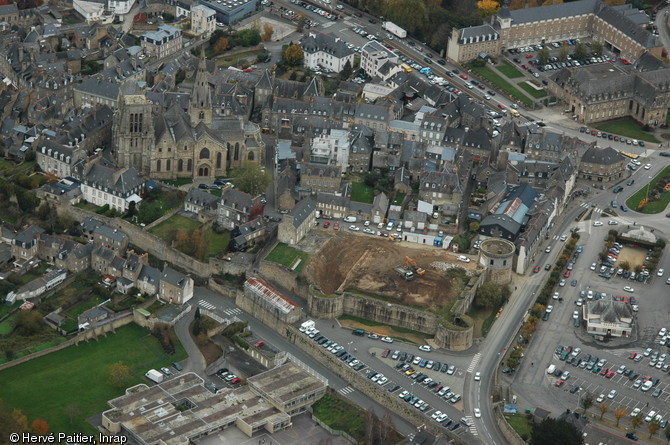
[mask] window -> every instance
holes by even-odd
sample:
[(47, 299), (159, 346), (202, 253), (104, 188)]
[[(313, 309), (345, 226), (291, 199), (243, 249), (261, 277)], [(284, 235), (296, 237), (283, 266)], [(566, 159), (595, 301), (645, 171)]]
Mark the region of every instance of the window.
[(209, 159), (210, 155), (210, 154), (209, 150), (205, 147), (200, 152), (199, 158), (202, 159)]
[(239, 160), (239, 143), (236, 143), (235, 145), (234, 160)]
[(222, 164), (222, 153), (220, 152), (218, 152), (216, 156), (216, 168), (219, 169), (221, 168)]
[(169, 159), (167, 160), (166, 161), (166, 171), (170, 171), (171, 169), (171, 160)]
[(253, 152), (249, 152), (248, 155), (248, 160), (250, 161), (254, 161), (254, 154)]
[(187, 164), (187, 170), (188, 172), (192, 171), (192, 160), (190, 159), (188, 159)]
[(200, 111), (199, 114), (199, 120), (201, 120), (201, 121), (205, 119), (205, 115), (204, 111)]
[(161, 160), (157, 160), (156, 165), (156, 171), (159, 172), (161, 171)]

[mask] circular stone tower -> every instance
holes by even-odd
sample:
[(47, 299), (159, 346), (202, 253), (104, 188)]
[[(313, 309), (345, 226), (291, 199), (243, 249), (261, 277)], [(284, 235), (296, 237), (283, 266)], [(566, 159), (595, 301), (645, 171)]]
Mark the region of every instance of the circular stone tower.
[(488, 238), (480, 243), (480, 252), (479, 261), (486, 271), (486, 280), (494, 282), (503, 285), (507, 284), (511, 281), (512, 273), (513, 258), (515, 251), (515, 245), (510, 241), (500, 238)]

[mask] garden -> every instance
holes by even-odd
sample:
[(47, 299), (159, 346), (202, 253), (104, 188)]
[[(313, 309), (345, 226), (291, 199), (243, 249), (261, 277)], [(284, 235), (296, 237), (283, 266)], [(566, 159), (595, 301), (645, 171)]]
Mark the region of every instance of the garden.
[(507, 93), (514, 98), (518, 100), (527, 107), (532, 107), (533, 101), (497, 73), (487, 66), (476, 66), (472, 64), (467, 65), (470, 70), (486, 80), (490, 83), (498, 88), (498, 89)]
[(640, 189), (627, 200), (626, 204), (629, 208), (645, 214), (653, 214), (663, 212), (670, 202), (670, 166), (666, 167), (658, 174), (645, 186)]
[(280, 264), (292, 270), (298, 275), (302, 272), (309, 261), (310, 257), (307, 253), (291, 247), (284, 243), (278, 243), (275, 247), (264, 260)]
[(620, 135), (629, 138), (641, 140), (654, 143), (660, 142), (654, 135), (645, 131), (645, 127), (641, 125), (633, 119), (627, 117), (627, 118), (618, 119), (609, 121), (595, 126), (595, 128), (604, 132)]
[(150, 229), (149, 232), (160, 238), (169, 245), (173, 245), (178, 250), (201, 261), (207, 261), (211, 257), (223, 254), (227, 249), (230, 239), (230, 232), (216, 225), (205, 225), (202, 223), (178, 214), (175, 214)]
[[(67, 348), (7, 369), (0, 372), (0, 398), (7, 407), (20, 410), (30, 419), (40, 418), (46, 420), (51, 431), (91, 434), (97, 432), (85, 419), (109, 408), (107, 401), (124, 394), (125, 388), (144, 381), (144, 375), (148, 369), (166, 366), (171, 362), (183, 360), (187, 355), (179, 343), (173, 356), (166, 354), (161, 347), (159, 340), (145, 329), (135, 324), (130, 324), (116, 330), (116, 334), (109, 334), (94, 341)], [(121, 382), (112, 381), (110, 377), (110, 367), (119, 361), (128, 371), (127, 379)]]

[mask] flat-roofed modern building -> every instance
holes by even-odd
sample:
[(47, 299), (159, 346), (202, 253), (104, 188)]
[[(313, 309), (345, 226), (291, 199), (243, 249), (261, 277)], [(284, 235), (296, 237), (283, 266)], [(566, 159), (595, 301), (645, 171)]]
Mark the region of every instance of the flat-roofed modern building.
[(259, 0), (201, 0), (200, 3), (205, 6), (216, 11), (216, 18), (218, 22), (226, 24), (234, 24), (255, 11), (258, 8)]
[(108, 402), (111, 408), (102, 414), (102, 425), (109, 433), (126, 435), (140, 445), (187, 445), (204, 436), (215, 434), (233, 425), (250, 437), (261, 429), (271, 433), (292, 427), (291, 416), (306, 411), (308, 407), (324, 395), (327, 387), (327, 380), (304, 370), (292, 362), (289, 361), (270, 370), (249, 378), (247, 384), (234, 389), (223, 389), (213, 393), (205, 387), (203, 379), (194, 373), (180, 374), (157, 385), (140, 384), (127, 389), (126, 394)]

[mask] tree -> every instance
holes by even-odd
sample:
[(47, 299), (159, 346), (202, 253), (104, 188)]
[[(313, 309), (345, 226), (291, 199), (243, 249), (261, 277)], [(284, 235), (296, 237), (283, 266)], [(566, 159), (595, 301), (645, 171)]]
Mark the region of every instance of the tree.
[(594, 399), (593, 394), (587, 391), (581, 399), (580, 404), (584, 411), (585, 416), (586, 415), (588, 411), (588, 409), (592, 407), (594, 403)]
[(598, 405), (598, 408), (601, 413), (601, 415), (600, 419), (602, 420), (602, 419), (604, 415), (609, 409), (609, 404), (605, 403), (602, 403)]
[(632, 426), (634, 430), (643, 423), (642, 413), (640, 413), (636, 416), (631, 418), (631, 426)]
[(228, 39), (225, 37), (220, 37), (216, 42), (213, 49), (215, 54), (220, 54), (230, 48), (230, 44)]
[(580, 445), (584, 442), (581, 432), (572, 424), (565, 421), (552, 418), (547, 418), (540, 423), (533, 425), (532, 430), (530, 445)]
[(477, 221), (473, 221), (469, 223), (469, 231), (473, 233), (476, 233), (478, 230), (480, 226), (480, 225)]
[(619, 265), (620, 268), (626, 271), (629, 271), (630, 269), (630, 263), (627, 261), (622, 261)]
[(235, 40), (238, 45), (246, 47), (258, 45), (261, 41), (261, 37), (259, 32), (255, 29), (245, 29), (238, 31), (235, 35)]
[(19, 208), (24, 212), (32, 212), (39, 204), (39, 199), (33, 191), (27, 190), (20, 190), (20, 189), (16, 191), (16, 196), (18, 203)]
[(19, 335), (26, 336), (30, 336), (39, 333), (44, 327), (41, 314), (36, 311), (19, 310), (16, 315), (14, 323), (16, 331)]
[(272, 180), (270, 174), (262, 170), (260, 166), (254, 162), (248, 161), (244, 161), (240, 167), (235, 168), (233, 172), (234, 182), (238, 189), (253, 196), (256, 196), (265, 192)]
[(274, 33), (274, 29), (273, 28), (270, 24), (266, 23), (263, 27), (263, 33), (261, 37), (263, 41), (270, 41)]
[(80, 406), (76, 403), (71, 403), (64, 408), (64, 411), (69, 418), (71, 425), (81, 414), (81, 410)]
[(32, 423), (32, 428), (34, 432), (40, 435), (45, 435), (48, 433), (49, 427), (48, 423), (44, 420), (39, 418), (36, 418)]
[(123, 362), (119, 361), (109, 366), (108, 377), (108, 384), (114, 387), (119, 388), (124, 388), (128, 385), (132, 378), (130, 374), (129, 367), (123, 364)]
[(489, 16), (497, 12), (500, 7), (499, 3), (494, 0), (479, 0), (476, 4), (476, 6), (482, 16)]
[(307, 17), (302, 13), (299, 14), (296, 24), (298, 33), (299, 32), (300, 34), (303, 30), (307, 20)]
[(581, 60), (586, 58), (588, 56), (589, 52), (588, 48), (584, 43), (580, 42), (575, 46), (575, 48), (574, 55), (577, 60)]
[(567, 60), (567, 56), (569, 55), (569, 50), (567, 46), (561, 46), (559, 50), (558, 57), (561, 62)]
[(636, 274), (639, 274), (643, 269), (642, 270), (642, 265), (639, 264), (635, 266), (634, 270)]
[(12, 419), (16, 425), (19, 431), (27, 432), (30, 430), (29, 426), (29, 422), (27, 416), (21, 411), (17, 409), (14, 409), (11, 414)]
[(666, 445), (670, 444), (670, 425), (668, 425), (664, 430), (664, 435), (666, 439)]
[(341, 72), (340, 73), (340, 79), (345, 80), (349, 78), (353, 73), (353, 68), (350, 62), (350, 60), (347, 60)]
[(500, 303), (502, 292), (500, 287), (497, 283), (491, 282), (487, 282), (478, 288), (475, 297), (475, 303), (478, 307), (485, 308), (496, 308)]
[(296, 44), (291, 43), (287, 47), (282, 53), (282, 59), (288, 66), (293, 67), (298, 66), (302, 64), (304, 58), (304, 54), (301, 48)]
[(653, 420), (647, 424), (647, 430), (649, 433), (649, 438), (650, 438), (659, 430), (660, 426), (659, 422), (655, 420)]
[(602, 42), (598, 41), (593, 41), (591, 46), (591, 50), (592, 54), (596, 57), (598, 57), (602, 55), (603, 46)]
[(626, 415), (626, 410), (622, 407), (620, 407), (616, 409), (613, 414), (617, 421), (616, 425), (618, 428), (620, 420)]
[(538, 61), (539, 60), (539, 65), (546, 65), (548, 61), (550, 56), (550, 52), (548, 48), (546, 46), (537, 52)]

